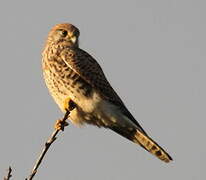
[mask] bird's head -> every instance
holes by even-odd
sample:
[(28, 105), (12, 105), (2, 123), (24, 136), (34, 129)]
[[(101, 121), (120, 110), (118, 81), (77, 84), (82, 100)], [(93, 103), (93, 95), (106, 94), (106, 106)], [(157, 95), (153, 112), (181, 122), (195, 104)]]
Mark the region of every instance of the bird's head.
[(79, 32), (78, 28), (71, 24), (65, 23), (63, 24), (58, 24), (52, 28), (50, 32), (49, 33), (48, 38), (48, 42), (50, 43), (54, 43), (56, 44), (61, 43), (68, 46), (73, 47), (78, 47), (78, 40), (80, 32)]

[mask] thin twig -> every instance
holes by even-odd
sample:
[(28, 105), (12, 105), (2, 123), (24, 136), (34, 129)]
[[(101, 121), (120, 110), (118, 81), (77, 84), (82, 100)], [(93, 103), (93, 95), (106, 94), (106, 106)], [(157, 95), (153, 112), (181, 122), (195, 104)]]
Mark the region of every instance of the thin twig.
[[(50, 138), (49, 138), (45, 144), (45, 145), (40, 155), (35, 164), (31, 173), (28, 178), (24, 179), (27, 180), (32, 180), (33, 178), (37, 172), (37, 170), (41, 163), (46, 153), (51, 145), (57, 138), (56, 136), (60, 130), (58, 130), (56, 129), (52, 134)], [(70, 111), (66, 111), (66, 112), (62, 120), (62, 122), (63, 124), (67, 122), (66, 121), (70, 113)]]
[(11, 174), (12, 170), (10, 166), (9, 167), (7, 176), (4, 177), (4, 180), (8, 180), (13, 176)]

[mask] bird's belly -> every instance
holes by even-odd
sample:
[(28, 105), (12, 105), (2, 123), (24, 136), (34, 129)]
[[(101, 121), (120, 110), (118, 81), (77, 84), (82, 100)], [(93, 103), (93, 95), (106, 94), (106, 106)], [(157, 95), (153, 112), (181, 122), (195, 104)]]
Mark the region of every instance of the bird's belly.
[(73, 110), (70, 115), (71, 119), (71, 121), (75, 124), (80, 125), (85, 123), (95, 125), (99, 127), (104, 127), (106, 128), (114, 126), (119, 125), (123, 127), (126, 126), (130, 127), (131, 125), (130, 121), (125, 121), (125, 117), (117, 107), (109, 102), (101, 98), (98, 94), (99, 93), (95, 93), (93, 97), (89, 100), (85, 101), (85, 104), (82, 104), (81, 108), (78, 107)]
[(57, 75), (48, 70), (49, 71), (44, 71), (44, 77), (45, 81), (50, 93), (55, 100), (58, 105), (60, 106), (61, 110), (65, 110), (63, 106), (64, 106), (64, 103), (65, 99), (71, 98), (75, 103), (81, 106), (81, 105), (88, 104), (87, 100), (88, 101), (92, 98), (93, 98), (94, 93), (93, 92), (93, 88), (87, 83), (82, 80), (81, 77), (80, 77), (74, 73), (72, 74), (74, 75), (69, 74), (70, 77), (71, 75), (71, 78), (68, 78), (68, 76), (65, 78)]
[(102, 100), (98, 94), (91, 86), (75, 75), (70, 75), (70, 78), (65, 79), (56, 75), (49, 70), (43, 73), (45, 81), (50, 93), (62, 111), (65, 112), (65, 102), (69, 97), (76, 105), (77, 103), (77, 107), (72, 111), (70, 115), (71, 119), (74, 124), (82, 124), (86, 122), (92, 120), (97, 118), (95, 114), (101, 114), (97, 112), (95, 113), (98, 109), (102, 109), (100, 108), (102, 101)]
[(71, 111), (69, 120), (70, 119), (71, 120), (73, 124), (77, 125), (90, 124), (95, 125), (99, 127), (109, 127), (115, 124), (120, 122), (122, 118), (122, 114), (121, 113), (117, 108), (116, 106), (103, 99), (102, 98), (97, 91), (94, 90), (94, 88), (87, 86), (89, 85), (82, 84), (82, 81), (78, 81), (75, 86), (69, 85), (64, 82), (62, 82), (62, 78), (60, 79), (57, 78), (51, 74), (49, 75), (50, 74), (44, 72), (45, 81), (48, 88), (51, 94), (55, 101), (63, 112), (65, 112), (65, 100), (69, 98), (77, 105), (75, 109)]
[(67, 74), (63, 76), (60, 75), (64, 73), (53, 73), (55, 69), (44, 69), (44, 73), (43, 73), (45, 81), (50, 93), (62, 111), (65, 112), (65, 102), (69, 97), (77, 106), (75, 109), (71, 111), (70, 116), (71, 121), (77, 125), (85, 124), (83, 123), (92, 124), (98, 126), (102, 126), (106, 127), (117, 121), (117, 111), (114, 106), (110, 104), (101, 97), (98, 92), (73, 71), (67, 69)]
[(71, 121), (75, 124), (77, 125), (81, 125), (86, 123), (87, 124), (91, 124), (95, 125), (100, 126), (101, 123), (97, 123), (102, 119), (103, 119), (103, 115), (102, 106), (103, 101), (99, 96), (97, 93), (94, 93), (92, 97), (88, 98), (81, 98), (81, 100), (78, 104), (78, 105), (75, 109), (71, 111), (70, 116)]

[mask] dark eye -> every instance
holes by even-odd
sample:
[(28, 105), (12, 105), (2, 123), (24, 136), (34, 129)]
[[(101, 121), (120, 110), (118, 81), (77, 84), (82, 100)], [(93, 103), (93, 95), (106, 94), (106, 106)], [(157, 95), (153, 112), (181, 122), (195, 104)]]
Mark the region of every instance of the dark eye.
[(66, 37), (68, 33), (66, 30), (61, 30), (61, 35), (64, 37)]

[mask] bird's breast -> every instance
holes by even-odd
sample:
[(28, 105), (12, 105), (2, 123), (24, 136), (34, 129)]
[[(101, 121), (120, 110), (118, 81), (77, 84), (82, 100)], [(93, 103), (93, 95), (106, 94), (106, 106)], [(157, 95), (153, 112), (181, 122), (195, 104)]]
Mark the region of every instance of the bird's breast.
[(86, 82), (83, 78), (69, 67), (63, 62), (64, 61), (60, 62), (58, 60), (54, 59), (49, 61), (47, 60), (43, 60), (43, 73), (45, 81), (50, 93), (54, 99), (61, 109), (63, 111), (65, 111), (64, 106), (64, 102), (67, 97), (68, 100), (68, 97), (72, 99), (80, 108), (84, 109), (84, 111), (88, 112), (92, 112), (94, 108), (95, 104), (95, 100), (98, 101), (98, 98), (94, 90), (90, 84)]
[(103, 119), (102, 114), (102, 107), (103, 101), (98, 92), (86, 81), (78, 74), (71, 68), (60, 58), (57, 55), (53, 56), (47, 55), (50, 53), (44, 53), (43, 56), (42, 65), (43, 73), (45, 81), (50, 93), (62, 111), (65, 112), (65, 100), (69, 98), (74, 101), (75, 104), (77, 104), (77, 108), (76, 108), (71, 112), (70, 117), (74, 124), (79, 124), (88, 123), (95, 124), (97, 119)]

